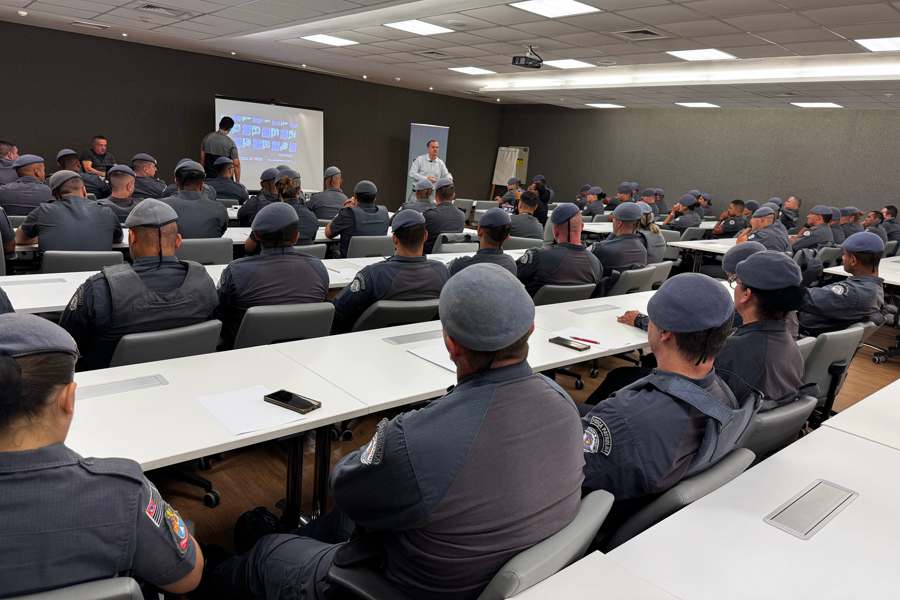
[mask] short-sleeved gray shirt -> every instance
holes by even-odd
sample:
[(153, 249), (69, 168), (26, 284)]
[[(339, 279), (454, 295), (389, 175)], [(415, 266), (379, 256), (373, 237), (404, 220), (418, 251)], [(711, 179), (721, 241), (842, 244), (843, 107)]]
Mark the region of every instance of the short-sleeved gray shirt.
[(201, 146), (203, 151), (208, 154), (227, 157), (233, 159), (239, 159), (237, 146), (230, 137), (217, 131), (214, 131), (205, 136)]

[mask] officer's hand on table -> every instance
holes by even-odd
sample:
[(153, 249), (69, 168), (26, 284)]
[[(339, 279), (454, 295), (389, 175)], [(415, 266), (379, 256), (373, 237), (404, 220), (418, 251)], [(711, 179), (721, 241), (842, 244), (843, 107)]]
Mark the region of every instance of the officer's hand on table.
[(631, 310), (618, 317), (617, 320), (620, 323), (625, 324), (631, 326), (635, 326), (635, 322), (637, 318), (641, 314), (639, 311)]
[(751, 228), (746, 228), (740, 232), (736, 238), (736, 243), (746, 242), (748, 237), (751, 232)]
[(435, 183), (437, 180), (438, 179), (434, 176), (429, 176), (425, 177), (432, 183)]
[(345, 208), (353, 208), (358, 206), (357, 200), (356, 200), (355, 196), (353, 196), (344, 201), (343, 206)]

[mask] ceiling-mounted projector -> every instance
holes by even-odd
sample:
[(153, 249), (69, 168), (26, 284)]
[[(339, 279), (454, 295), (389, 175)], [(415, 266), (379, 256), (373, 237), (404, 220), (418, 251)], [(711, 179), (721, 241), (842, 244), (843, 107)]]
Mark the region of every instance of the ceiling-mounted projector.
[(543, 64), (543, 59), (536, 53), (531, 45), (529, 45), (528, 50), (525, 55), (512, 56), (512, 65), (514, 66), (533, 69), (541, 69)]

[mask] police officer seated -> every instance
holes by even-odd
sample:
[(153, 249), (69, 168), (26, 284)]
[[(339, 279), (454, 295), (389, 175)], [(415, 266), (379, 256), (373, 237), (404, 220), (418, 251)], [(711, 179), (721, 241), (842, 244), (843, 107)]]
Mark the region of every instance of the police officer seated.
[(601, 188), (597, 186), (592, 186), (587, 192), (585, 207), (581, 207), (583, 216), (588, 221), (592, 221), (594, 216), (596, 216), (604, 214), (606, 208), (603, 203), (603, 199), (605, 198), (605, 194)]
[(350, 331), (358, 318), (373, 304), (381, 300), (414, 301), (439, 298), (440, 292), (450, 275), (444, 263), (427, 259), (422, 254), (427, 235), (424, 218), (421, 213), (407, 208), (397, 213), (394, 218), (392, 237), (394, 246), (394, 255), (381, 262), (366, 266), (359, 272), (349, 286), (345, 287), (332, 301), (336, 307), (332, 333), (345, 333)]
[(900, 241), (900, 224), (898, 224), (896, 220), (898, 212), (897, 206), (892, 205), (886, 205), (881, 210), (884, 220), (882, 225), (887, 235), (888, 241)]
[(344, 202), (344, 206), (333, 220), (325, 227), (325, 234), (328, 240), (340, 236), (340, 256), (345, 258), (353, 235), (366, 236), (373, 236), (386, 235), (389, 225), (390, 218), (386, 207), (375, 204), (378, 192), (376, 185), (372, 181), (362, 180), (356, 184), (353, 196)]
[(584, 430), (585, 488), (589, 490), (605, 489), (615, 496), (616, 501), (611, 518), (613, 523), (636, 510), (683, 479), (713, 465), (734, 448), (755, 410), (755, 395), (740, 403), (714, 369), (714, 363), (732, 328), (734, 307), (731, 298), (720, 282), (700, 273), (684, 273), (668, 279), (649, 301), (649, 343), (658, 366), (652, 373), (623, 388), (591, 409), (583, 419)]
[(298, 253), (293, 249), (299, 237), (299, 221), (296, 211), (287, 204), (279, 202), (270, 204), (259, 211), (253, 222), (251, 236), (245, 244), (248, 255), (229, 264), (222, 273), (218, 289), (219, 304), (215, 314), (223, 323), (222, 337), (226, 348), (232, 347), (241, 322), (247, 309), (257, 306), (325, 302), (329, 287), (328, 273), (322, 262), (317, 258)]
[(342, 459), (331, 474), (335, 504), (357, 527), (353, 541), (334, 545), (298, 535), (263, 536), (249, 554), (228, 560), (215, 573), (221, 597), (282, 597), (325, 598), (332, 591), (324, 576), (333, 563), (345, 564), (362, 548), (376, 549), (372, 562), (389, 583), (414, 600), (474, 600), (497, 572), (513, 556), (555, 534), (572, 521), (580, 504), (583, 461), (578, 413), (570, 397), (552, 381), (533, 372), (527, 361), (529, 335), (533, 332), (534, 305), (515, 277), (496, 265), (477, 264), (452, 277), (441, 294), (440, 311), (445, 346), (456, 367), (457, 384), (448, 394), (420, 409), (382, 420), (369, 444)]
[(15, 143), (5, 140), (0, 140), (0, 185), (4, 185), (15, 181), (17, 177), (15, 170), (12, 165), (19, 156), (18, 148)]
[(222, 156), (213, 161), (213, 167), (217, 176), (208, 179), (206, 183), (216, 190), (217, 198), (236, 200), (241, 204), (249, 200), (249, 195), (245, 187), (234, 180), (234, 175), (235, 171), (234, 162), (230, 157)]
[(19, 157), (11, 164), (17, 176), (16, 180), (0, 187), (0, 207), (10, 216), (25, 216), (43, 203), (53, 201), (53, 196), (48, 186), (44, 184), (45, 178), (45, 163), (42, 157), (30, 153)]
[(799, 212), (802, 205), (802, 201), (798, 196), (791, 195), (785, 200), (781, 209), (780, 220), (787, 230), (791, 232), (799, 228), (800, 224), (800, 219)]
[(432, 202), (431, 197), (434, 190), (432, 183), (427, 179), (423, 179), (415, 182), (413, 186), (414, 197), (411, 201), (407, 201), (402, 208), (415, 210), (422, 213), (430, 209), (435, 208), (435, 204)]
[(669, 213), (669, 209), (665, 200), (665, 193), (664, 189), (660, 187), (654, 188), (649, 188), (654, 190), (655, 193), (656, 203), (659, 208), (659, 214)]
[(603, 268), (603, 276), (610, 276), (615, 271), (619, 272), (646, 267), (648, 263), (647, 250), (641, 235), (637, 233), (642, 214), (640, 206), (633, 202), (619, 204), (613, 212), (612, 220), (613, 228), (613, 233), (603, 241), (595, 243), (591, 246), (591, 251), (598, 259)]
[(697, 207), (697, 211), (701, 218), (702, 219), (708, 216), (712, 216), (714, 214), (712, 205), (713, 197), (709, 192), (699, 192), (697, 198), (698, 202)]
[(775, 214), (771, 207), (764, 206), (756, 209), (750, 219), (750, 227), (741, 232), (737, 237), (736, 244), (741, 244), (745, 242), (757, 242), (763, 245), (766, 249), (781, 252), (786, 252), (790, 250), (790, 244), (787, 234), (780, 228), (774, 226)]
[(643, 202), (649, 206), (655, 218), (659, 213), (659, 207), (656, 203), (656, 190), (653, 188), (647, 188), (640, 193), (639, 202)]
[(841, 225), (841, 209), (836, 207), (830, 207), (832, 211), (832, 219), (829, 224), (830, 230), (831, 228), (834, 243), (839, 245), (843, 243), (846, 238), (844, 231)]
[(244, 203), (238, 208), (237, 215), (238, 220), (241, 227), (249, 227), (257, 214), (261, 209), (271, 203), (280, 201), (275, 183), (280, 172), (275, 168), (268, 168), (263, 171), (260, 176), (260, 192), (250, 197), (248, 201)]
[(146, 198), (153, 198), (157, 199), (161, 198), (166, 187), (166, 183), (157, 177), (158, 167), (157, 161), (152, 155), (145, 153), (139, 153), (132, 156), (131, 167), (135, 174), (135, 184), (133, 196), (139, 200)]
[(830, 207), (822, 205), (815, 205), (809, 212), (805, 226), (798, 230), (797, 234), (790, 236), (789, 240), (793, 251), (808, 249), (816, 250), (834, 244), (833, 236), (829, 225), (832, 217), (832, 211)]
[(640, 201), (635, 204), (641, 208), (641, 219), (638, 224), (637, 232), (641, 237), (647, 252), (647, 264), (653, 264), (661, 262), (665, 259), (665, 253), (667, 244), (666, 240), (655, 223), (655, 215), (650, 204)]
[(92, 172), (88, 172), (83, 169), (83, 162), (79, 157), (78, 153), (71, 149), (65, 148), (58, 152), (56, 158), (60, 169), (76, 172), (82, 179), (88, 194), (92, 194), (96, 200), (109, 196), (111, 190), (108, 184), (98, 175)]
[(721, 214), (718, 222), (713, 229), (712, 235), (717, 238), (732, 238), (748, 227), (748, 221), (744, 215), (745, 205), (744, 200), (736, 199), (729, 204), (728, 210)]
[(579, 209), (583, 211), (587, 205), (588, 201), (587, 200), (588, 191), (593, 187), (591, 184), (584, 184), (580, 189), (577, 195), (572, 201)]
[(465, 227), (466, 215), (452, 204), (456, 196), (453, 180), (446, 178), (441, 178), (435, 184), (435, 196), (436, 206), (424, 212), (428, 237), (424, 247), (425, 254), (431, 253), (439, 236), (444, 233), (462, 233)]
[(596, 256), (589, 251), (581, 242), (583, 223), (580, 211), (573, 203), (561, 203), (553, 212), (551, 216), (552, 228), (555, 244), (547, 247), (529, 249), (517, 262), (517, 276), (532, 297), (543, 285), (569, 285), (598, 284), (602, 278), (603, 268)]
[(683, 233), (687, 228), (699, 226), (702, 221), (701, 215), (696, 211), (697, 203), (697, 198), (693, 195), (689, 193), (682, 196), (678, 202), (673, 207), (671, 211), (666, 217), (661, 227), (665, 229), (674, 230)]
[[(167, 185), (160, 196), (156, 199), (162, 199), (174, 195), (178, 190), (178, 185), (176, 181)], [(214, 201), (216, 200), (217, 196), (216, 190), (207, 184), (204, 179), (202, 190), (204, 197)], [(175, 170), (177, 171), (183, 165), (190, 162), (196, 162), (189, 158), (181, 158), (176, 164)]]
[(884, 227), (884, 218), (881, 212), (876, 210), (868, 212), (862, 224), (865, 230), (877, 234), (886, 244), (888, 240), (886, 231)]
[(840, 208), (841, 212), (841, 218), (840, 223), (841, 227), (844, 232), (845, 239), (851, 235), (860, 232), (864, 230), (862, 226), (858, 221), (862, 213), (857, 207), (851, 206)]
[(545, 225), (548, 218), (549, 203), (552, 202), (552, 191), (547, 184), (546, 179), (543, 175), (535, 175), (532, 180), (531, 188), (537, 195), (539, 201), (536, 209), (534, 213), (535, 218), (540, 222), (542, 227)]
[(741, 324), (728, 339), (716, 360), (716, 370), (738, 398), (742, 399), (754, 389), (763, 393), (760, 411), (772, 409), (795, 401), (803, 383), (804, 363), (787, 318), (800, 307), (803, 298), (802, 275), (798, 264), (783, 253), (763, 250), (755, 253), (737, 264), (733, 287), (735, 308), (741, 318)]
[(347, 198), (342, 189), (342, 172), (337, 166), (330, 166), (324, 171), (323, 190), (313, 194), (306, 206), (315, 214), (317, 219), (330, 220), (337, 216)]
[(86, 280), (78, 289), (63, 312), (60, 323), (77, 341), (81, 356), (78, 366), (81, 371), (108, 367), (116, 346), (121, 338), (126, 334), (163, 330), (191, 325), (209, 320), (218, 304), (215, 286), (203, 266), (197, 263), (179, 261), (175, 255), (182, 239), (177, 224), (178, 215), (172, 207), (158, 200), (146, 199), (135, 208), (126, 221), (133, 265), (124, 264), (107, 267)]
[(176, 167), (175, 177), (178, 190), (173, 195), (160, 199), (165, 203), (172, 207), (178, 216), (178, 232), (183, 239), (201, 238), (217, 238), (222, 236), (227, 228), (228, 222), (227, 210), (223, 204), (215, 200), (210, 200), (204, 193), (205, 171), (199, 163), (189, 160), (180, 162)]
[(300, 174), (292, 169), (287, 169), (279, 172), (275, 185), (279, 200), (293, 208), (298, 217), (299, 245), (309, 245), (314, 243), (318, 232), (318, 221), (310, 209), (306, 207), (301, 199), (302, 194)]
[(517, 237), (533, 239), (543, 239), (543, 226), (534, 214), (538, 207), (539, 201), (537, 194), (532, 191), (525, 191), (520, 194), (517, 204), (517, 213), (511, 216), (511, 229), (510, 233), (511, 237)]
[(879, 325), (883, 323), (884, 294), (883, 281), (878, 275), (878, 267), (884, 252), (884, 242), (876, 234), (869, 232), (859, 232), (848, 237), (842, 245), (842, 266), (851, 276), (839, 282), (822, 287), (808, 289), (799, 313), (800, 331), (807, 335), (816, 336), (821, 333), (843, 329), (855, 323), (871, 321)]
[(4, 209), (0, 207), (0, 260), (7, 258), (14, 259), (16, 252), (16, 239), (14, 229)]
[(200, 549), (174, 507), (168, 504), (134, 461), (120, 458), (83, 458), (64, 444), (76, 409), (74, 370), (78, 352), (75, 342), (63, 329), (47, 320), (28, 314), (0, 314), (0, 488), (0, 597), (25, 595), (126, 574), (172, 594), (186, 594), (198, 586), (205, 563)]
[(472, 265), (480, 263), (489, 263), (496, 264), (516, 275), (517, 271), (516, 263), (513, 258), (503, 252), (502, 245), (508, 239), (511, 226), (510, 214), (500, 208), (491, 208), (483, 215), (478, 226), (479, 249), (474, 256), (466, 256), (454, 259), (449, 265), (449, 271), (451, 276)]
[(78, 173), (71, 171), (58, 171), (51, 176), (49, 188), (55, 197), (55, 201), (44, 203), (30, 212), (16, 233), (16, 242), (21, 245), (37, 244), (41, 252), (49, 250), (68, 251), (110, 251), (114, 243), (120, 243), (123, 238), (123, 232), (118, 218), (112, 210), (86, 198), (85, 186)]
[(521, 187), (521, 181), (516, 177), (510, 177), (507, 182), (507, 191), (501, 196), (495, 196), (495, 200), (500, 204), (500, 207), (509, 210), (514, 210), (520, 197), (524, 191)]
[(107, 197), (98, 201), (99, 205), (108, 207), (114, 212), (121, 223), (123, 223), (131, 211), (142, 199), (134, 197), (134, 192), (136, 181), (136, 176), (133, 170), (125, 165), (114, 165), (106, 172), (111, 188), (111, 194)]

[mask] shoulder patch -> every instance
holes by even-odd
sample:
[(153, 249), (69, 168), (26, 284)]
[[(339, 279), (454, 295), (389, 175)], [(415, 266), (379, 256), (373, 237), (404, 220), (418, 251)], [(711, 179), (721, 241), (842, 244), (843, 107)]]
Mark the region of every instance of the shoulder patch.
[(167, 525), (173, 540), (180, 554), (184, 555), (189, 548), (190, 538), (187, 528), (179, 513), (165, 502), (164, 515)]
[(733, 219), (731, 219), (728, 221), (729, 225), (735, 225), (736, 221)]
[(155, 486), (148, 481), (148, 502), (144, 509), (144, 513), (158, 529), (160, 527), (163, 519), (164, 507), (165, 503)]
[(531, 262), (534, 255), (537, 251), (535, 248), (530, 248), (532, 249), (527, 250), (525, 254), (520, 257), (519, 261), (523, 264), (528, 264)]
[(605, 456), (609, 456), (612, 448), (612, 435), (610, 429), (600, 417), (593, 415), (584, 431), (583, 442), (583, 452), (593, 454), (601, 453)]
[(811, 235), (811, 230), (805, 230), (803, 234), (804, 237), (807, 237)]
[(385, 431), (388, 425), (389, 421), (385, 418), (378, 423), (375, 433), (372, 438), (362, 450), (360, 456), (360, 461), (364, 466), (377, 465), (381, 464), (384, 455), (385, 435)]
[(841, 296), (845, 294), (847, 290), (845, 284), (841, 283), (830, 285), (829, 288), (834, 294)]
[(752, 240), (756, 238), (757, 234), (755, 233), (753, 233), (748, 236), (748, 240)]
[(365, 290), (365, 281), (363, 277), (358, 274), (353, 280), (350, 285), (350, 289), (352, 293), (357, 293)]

